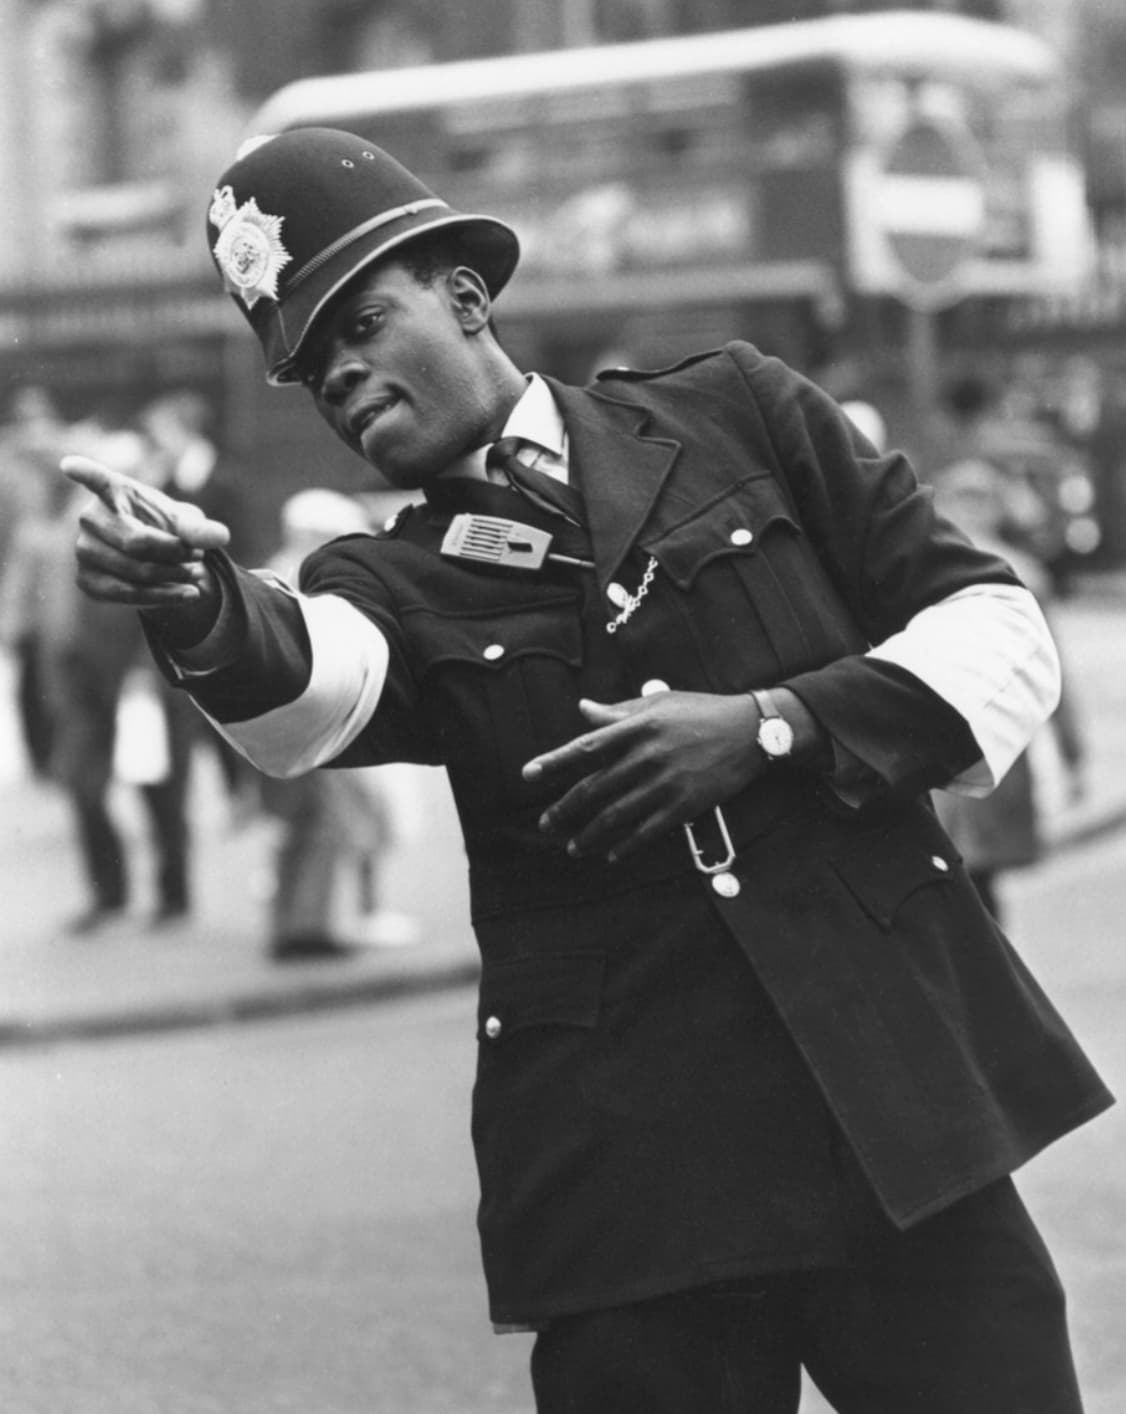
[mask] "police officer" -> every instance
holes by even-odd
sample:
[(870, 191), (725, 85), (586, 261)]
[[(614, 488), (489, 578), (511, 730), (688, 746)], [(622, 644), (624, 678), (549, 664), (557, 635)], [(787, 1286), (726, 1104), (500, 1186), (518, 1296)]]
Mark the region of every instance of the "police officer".
[(531, 1369), (540, 1411), (796, 1411), (803, 1363), (837, 1409), (875, 1414), (1072, 1414), (1080, 1408), (1057, 1275), (1008, 1175), (1034, 1153), (1111, 1102), (1075, 1040), (983, 908), (925, 798), (934, 785), (981, 792), (995, 784), (1056, 700), (1059, 665), (1038, 608), (1009, 568), (942, 521), (900, 454), (880, 455), (817, 386), (738, 342), (653, 374), (617, 370), (586, 389), (519, 372), (495, 338), (491, 306), (517, 265), (517, 237), (499, 220), (456, 212), (380, 149), (350, 134), (312, 128), (258, 142), (221, 177), (208, 213), (208, 240), (225, 285), (262, 344), (271, 382), (303, 384), (330, 428), (389, 482), (423, 497), (381, 534), (342, 538), (306, 560), (297, 594), (242, 571), (222, 553), (223, 527), (80, 458), (67, 465), (96, 495), (79, 540), (80, 582), (91, 595), (138, 605), (160, 664), (257, 764), (277, 774), (398, 759), (446, 765), (463, 824), (482, 967), (473, 1135), (481, 1185), (480, 1236), (494, 1324), (538, 1331)]

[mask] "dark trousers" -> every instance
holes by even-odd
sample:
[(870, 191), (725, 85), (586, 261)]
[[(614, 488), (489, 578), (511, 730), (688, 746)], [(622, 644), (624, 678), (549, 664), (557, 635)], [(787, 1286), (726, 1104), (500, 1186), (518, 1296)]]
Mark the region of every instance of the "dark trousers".
[[(156, 856), (157, 889), (160, 908), (183, 911), (189, 904), (188, 869), (188, 829), (182, 783), (174, 780), (141, 788)], [(96, 906), (117, 910), (127, 905), (130, 889), (122, 836), (109, 810), (106, 795), (92, 797), (75, 795), (74, 800), (81, 852)]]
[(93, 902), (97, 907), (116, 910), (124, 907), (128, 900), (128, 886), (122, 838), (108, 809), (104, 795), (95, 796), (75, 793), (73, 799), (81, 854), (93, 895)]
[(34, 637), (26, 637), (16, 644), (17, 695), (16, 700), (18, 718), (27, 756), (34, 774), (40, 777), (48, 776), (54, 736), (54, 722), (43, 679), (40, 648)]
[(531, 1358), (538, 1414), (797, 1414), (803, 1365), (838, 1414), (1082, 1414), (1066, 1326), (1064, 1296), (1049, 1254), (1011, 1183), (1005, 1179), (904, 1233), (885, 1232), (850, 1266), (722, 1283), (630, 1306), (556, 1320), (538, 1337)]
[[(72, 795), (84, 868), (97, 906), (112, 909), (123, 908), (129, 900), (130, 884), (124, 842), (109, 806), (119, 684), (88, 683), (75, 673), (76, 700), (71, 717), (64, 726), (65, 767), (61, 773)], [(174, 912), (183, 911), (190, 903), (189, 872), (190, 831), (187, 812), (192, 747), (197, 733), (196, 713), (186, 695), (167, 689), (164, 698), (168, 731), (169, 771), (165, 780), (140, 787), (155, 855), (159, 908)], [(85, 688), (80, 698), (77, 689)]]
[(174, 776), (168, 781), (142, 787), (142, 793), (151, 826), (151, 833), (156, 855), (156, 881), (160, 908), (173, 911), (185, 910), (189, 905), (188, 865), (189, 833), (185, 795), (187, 782)]

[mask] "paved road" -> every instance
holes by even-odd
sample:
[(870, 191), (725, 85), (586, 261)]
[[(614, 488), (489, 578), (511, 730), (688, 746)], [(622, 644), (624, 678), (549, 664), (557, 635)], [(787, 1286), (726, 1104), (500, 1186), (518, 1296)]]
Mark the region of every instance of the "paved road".
[(0, 1406), (10, 1414), (518, 1414), (528, 1410), (525, 1337), (494, 1338), (487, 1324), (474, 1227), (475, 1182), (466, 1124), (473, 1027), (470, 995), (458, 995), (318, 1018), (0, 1053), (6, 1116), (0, 1148), (0, 1306), (5, 1336), (0, 1371)]
[(1032, 967), (1083, 1040), (1120, 1102), (1117, 1107), (1030, 1165), (1024, 1186), (1029, 1202), (1055, 1240), (1054, 1251), (1071, 1293), (1074, 1329), (1088, 1400), (1088, 1414), (1119, 1414), (1126, 1409), (1126, 1025), (1126, 951), (1123, 947), (1123, 920), (1126, 916), (1126, 839), (1119, 837), (1070, 856), (1010, 884), (1011, 930)]

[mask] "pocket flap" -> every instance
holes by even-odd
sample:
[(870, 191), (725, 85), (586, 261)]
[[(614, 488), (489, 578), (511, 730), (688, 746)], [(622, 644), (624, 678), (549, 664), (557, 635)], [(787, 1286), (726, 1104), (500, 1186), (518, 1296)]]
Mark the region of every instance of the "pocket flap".
[(681, 589), (688, 589), (702, 568), (717, 557), (731, 555), (751, 556), (757, 554), (762, 538), (771, 526), (781, 524), (794, 533), (800, 533), (800, 527), (773, 476), (760, 474), (743, 480), (722, 495), (708, 503), (690, 519), (673, 528), (658, 540), (644, 544), (643, 548), (657, 558), (662, 568)]
[(948, 887), (960, 859), (952, 848), (932, 850), (918, 840), (900, 843), (885, 834), (865, 852), (837, 858), (833, 861), (835, 871), (866, 912), (886, 931), (890, 931), (896, 914), (906, 900), (918, 890), (927, 887)]
[(575, 667), (582, 662), (581, 623), (573, 594), (536, 602), (483, 614), (452, 615), (417, 609), (410, 611), (410, 637), (419, 653), (419, 676), (442, 663), (453, 661), (491, 671), (501, 671), (514, 660), (531, 655), (553, 657)]
[(530, 954), (485, 963), (481, 981), (478, 1018), (478, 1039), (497, 1041), (520, 1029), (543, 1026), (565, 1026), (591, 1029), (597, 1025), (600, 1011), (606, 957), (601, 951), (561, 954)]

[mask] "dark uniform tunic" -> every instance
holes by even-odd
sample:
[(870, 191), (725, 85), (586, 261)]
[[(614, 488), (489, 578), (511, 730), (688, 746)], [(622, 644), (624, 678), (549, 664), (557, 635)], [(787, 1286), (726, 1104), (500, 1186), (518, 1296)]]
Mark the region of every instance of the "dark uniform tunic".
[[(925, 802), (925, 787), (950, 778), (977, 754), (964, 726), (909, 674), (863, 655), (929, 605), (973, 584), (1016, 583), (1010, 570), (940, 521), (902, 458), (875, 459), (818, 390), (746, 345), (733, 345), (657, 376), (612, 378), (591, 391), (551, 385), (569, 430), (571, 474), (585, 500), (594, 571), (557, 566), (529, 575), (464, 562), (439, 553), (453, 513), (513, 513), (510, 491), (467, 481), (442, 483), (387, 535), (339, 540), (305, 564), (303, 591), (340, 595), (379, 625), (391, 652), (380, 708), (336, 764), (407, 760), (447, 765), (466, 839), (474, 923), (483, 959), (473, 1135), (481, 1182), (480, 1230), (494, 1321), (529, 1323), (738, 1275), (842, 1261), (868, 1204), (905, 1227), (1009, 1171), (1111, 1101), (1072, 1036), (978, 901), (953, 848)], [(654, 678), (674, 689), (726, 694), (785, 683), (801, 696), (839, 745), (870, 768), (867, 806), (848, 810), (826, 784), (784, 766), (723, 805), (737, 849), (738, 894), (723, 898), (693, 865), (681, 830), (621, 863), (569, 858), (536, 824), (554, 789), (522, 780), (522, 764), (586, 730), (577, 702), (632, 699)], [(310, 647), (295, 602), (234, 571), (243, 631), (240, 662), (192, 685), (199, 700), (219, 720), (245, 720), (299, 697), (309, 679)], [(650, 555), (658, 564), (648, 595), (616, 634), (607, 634), (609, 582), (637, 591)]]

